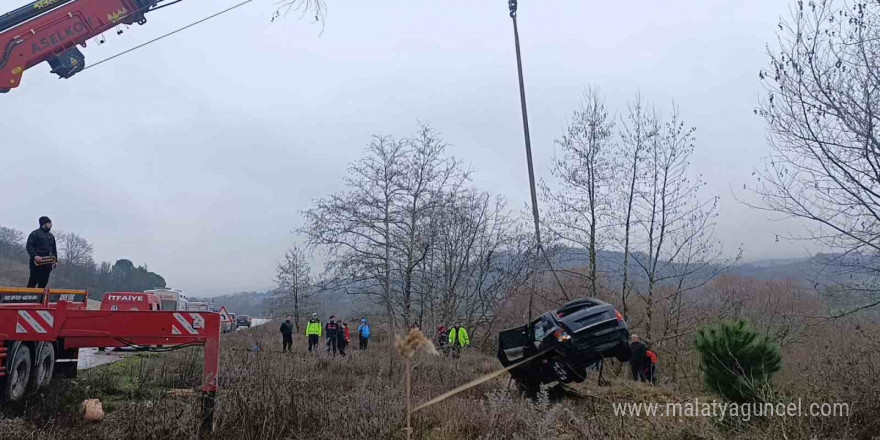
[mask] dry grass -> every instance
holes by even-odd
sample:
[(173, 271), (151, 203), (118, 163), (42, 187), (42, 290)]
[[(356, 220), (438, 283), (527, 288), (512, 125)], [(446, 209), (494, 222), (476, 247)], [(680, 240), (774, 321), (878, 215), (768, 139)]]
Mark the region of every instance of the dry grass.
[[(216, 439), (405, 439), (405, 364), (390, 341), (380, 341), (365, 352), (351, 350), (349, 358), (332, 358), (325, 352), (309, 356), (304, 338), (297, 338), (293, 354), (282, 354), (275, 324), (224, 336), (221, 365), (221, 388)], [(683, 395), (665, 387), (650, 387), (614, 377), (615, 366), (606, 370), (611, 386), (598, 387), (594, 378), (573, 388), (581, 395), (569, 395), (553, 402), (546, 394), (534, 402), (521, 399), (509, 386), (506, 377), (494, 379), (413, 414), (413, 437), (419, 439), (573, 439), (596, 438), (624, 439), (739, 438), (748, 439), (795, 438), (869, 438), (852, 425), (859, 420), (822, 419), (754, 420), (748, 423), (726, 424), (707, 418), (616, 417), (611, 403), (687, 401), (697, 397), (707, 401), (711, 396)], [(5, 408), (0, 420), (0, 438), (33, 439), (142, 439), (193, 438), (201, 405), (197, 398), (167, 394), (169, 388), (197, 388), (201, 378), (200, 350), (183, 350), (167, 354), (133, 357), (115, 365), (94, 369), (75, 381), (58, 381), (52, 385), (63, 398), (36, 395), (19, 405)], [(458, 359), (414, 353), (412, 384), (413, 404), (418, 404), (500, 367), (495, 358), (471, 349)], [(102, 398), (107, 414), (104, 421), (93, 425), (82, 421), (77, 410), (83, 398)], [(256, 353), (246, 350), (255, 340), (270, 350)]]

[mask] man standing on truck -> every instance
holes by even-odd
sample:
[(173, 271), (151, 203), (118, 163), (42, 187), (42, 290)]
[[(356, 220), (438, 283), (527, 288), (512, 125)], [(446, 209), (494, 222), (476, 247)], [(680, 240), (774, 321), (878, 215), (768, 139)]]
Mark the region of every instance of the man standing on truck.
[(44, 216), (39, 218), (40, 227), (32, 232), (28, 237), (26, 244), (26, 250), (29, 256), (29, 264), (30, 274), (27, 287), (45, 288), (48, 284), (50, 273), (57, 265), (57, 251), (55, 237), (50, 231), (52, 227), (52, 222), (48, 217)]
[(291, 322), (290, 316), (288, 315), (285, 321), (281, 324), (280, 331), (282, 335), (283, 343), (282, 342), (283, 347), (282, 352), (285, 353), (291, 351), (292, 347), (293, 339), (293, 325)]
[(318, 313), (313, 313), (311, 319), (307, 322), (306, 335), (308, 339), (308, 349), (311, 353), (314, 347), (316, 351), (317, 345), (322, 334), (322, 326), (317, 314)]
[(647, 346), (639, 340), (638, 334), (631, 334), (631, 348), (632, 354), (629, 362), (630, 362), (631, 369), (634, 381), (640, 381), (644, 382), (647, 381), (645, 370), (647, 355)]

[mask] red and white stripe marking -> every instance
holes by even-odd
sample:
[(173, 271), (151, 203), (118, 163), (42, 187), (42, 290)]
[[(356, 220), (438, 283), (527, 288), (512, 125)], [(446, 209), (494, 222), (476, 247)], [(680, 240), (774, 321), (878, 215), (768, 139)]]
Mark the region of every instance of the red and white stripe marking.
[(199, 313), (174, 313), (173, 316), (177, 322), (171, 326), (171, 331), (172, 335), (180, 335), (185, 334), (196, 335), (201, 333), (205, 326), (204, 318)]
[(40, 334), (45, 334), (49, 331), (46, 329), (52, 329), (54, 325), (54, 317), (49, 311), (43, 310), (32, 311), (24, 310), (19, 310), (16, 325), (16, 333), (21, 334), (31, 334), (35, 333)]

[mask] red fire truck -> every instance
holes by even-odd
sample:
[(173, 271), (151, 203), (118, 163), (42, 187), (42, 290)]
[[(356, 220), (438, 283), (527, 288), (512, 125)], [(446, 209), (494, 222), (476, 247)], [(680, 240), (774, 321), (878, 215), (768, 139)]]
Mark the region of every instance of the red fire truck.
[(105, 294), (101, 302), (100, 310), (105, 311), (156, 311), (161, 310), (161, 300), (157, 295), (149, 293), (137, 292), (113, 292)]
[(27, 393), (45, 387), (53, 376), (75, 377), (79, 347), (174, 347), (203, 346), (205, 351), (202, 393), (202, 432), (211, 431), (216, 397), (219, 360), (220, 315), (209, 312), (147, 311), (123, 311), (87, 310), (88, 292), (80, 290), (0, 288), (0, 401), (17, 401)]

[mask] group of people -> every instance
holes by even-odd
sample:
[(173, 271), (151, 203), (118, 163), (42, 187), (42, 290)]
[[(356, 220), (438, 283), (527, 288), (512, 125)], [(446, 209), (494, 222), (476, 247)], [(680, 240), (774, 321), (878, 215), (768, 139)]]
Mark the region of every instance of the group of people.
[(466, 329), (460, 323), (456, 322), (454, 326), (448, 329), (443, 325), (437, 326), (436, 333), (436, 345), (439, 350), (451, 352), (453, 357), (459, 357), (462, 349), (467, 347), (471, 344), (469, 335)]
[(658, 358), (657, 354), (644, 343), (640, 341), (639, 336), (632, 333), (630, 346), (632, 351), (631, 357), (629, 361), (634, 381), (648, 382), (655, 385)]
[[(348, 323), (331, 316), (326, 324), (322, 325), (317, 313), (313, 313), (306, 326), (305, 332), (308, 342), (308, 352), (317, 351), (321, 336), (326, 338), (326, 352), (332, 352), (334, 357), (338, 354), (346, 357), (346, 349), (351, 341), (351, 332)], [(442, 351), (450, 351), (455, 358), (459, 355), (462, 349), (471, 345), (470, 336), (466, 329), (459, 322), (449, 329), (442, 325), (437, 326), (435, 346)], [(287, 316), (280, 328), (282, 336), (282, 352), (292, 351), (294, 328), (291, 317)], [(365, 316), (356, 329), (360, 350), (367, 350), (372, 334), (371, 326)], [(412, 328), (418, 328), (413, 323)]]
[[(322, 325), (317, 313), (313, 313), (306, 326), (305, 334), (308, 341), (308, 352), (318, 351), (318, 345), (322, 336), (326, 337), (326, 352), (332, 352), (334, 357), (338, 354), (346, 357), (346, 350), (351, 340), (351, 331), (347, 322), (337, 320), (335, 316), (330, 316), (326, 324)], [(288, 352), (292, 350), (294, 326), (291, 322), (291, 317), (287, 316), (280, 329), (282, 336), (282, 352)], [(365, 316), (356, 330), (358, 337), (360, 350), (366, 350), (371, 336), (371, 328)]]

